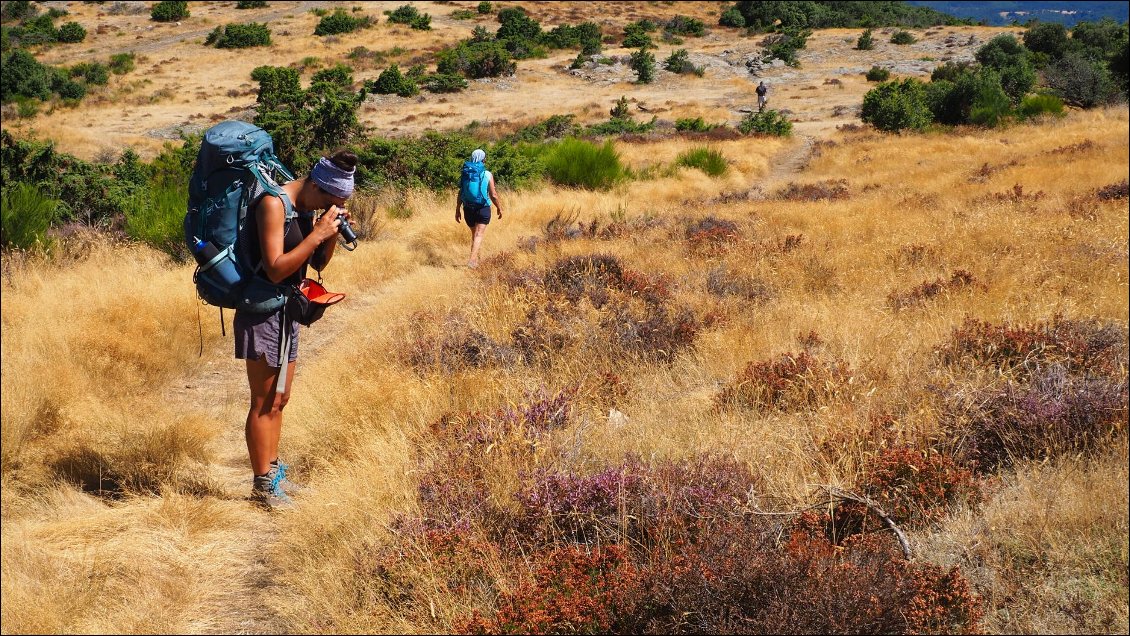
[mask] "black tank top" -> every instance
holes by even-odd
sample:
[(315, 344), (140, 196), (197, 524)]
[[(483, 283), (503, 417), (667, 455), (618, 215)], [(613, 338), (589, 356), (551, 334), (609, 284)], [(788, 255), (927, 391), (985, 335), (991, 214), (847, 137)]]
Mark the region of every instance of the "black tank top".
[[(259, 238), (258, 221), (258, 205), (270, 194), (259, 198), (258, 202), (249, 208), (245, 231), (240, 235), (246, 240), (244, 253), (248, 254), (250, 264), (257, 267), (261, 265), (262, 257), (261, 242)], [(297, 212), (298, 216), (284, 224), (284, 252), (288, 252), (296, 248), (313, 229), (313, 212)], [(294, 273), (282, 280), (279, 284), (298, 285), (306, 276), (309, 260), (307, 260)], [(257, 270), (259, 275), (263, 275), (262, 270)]]

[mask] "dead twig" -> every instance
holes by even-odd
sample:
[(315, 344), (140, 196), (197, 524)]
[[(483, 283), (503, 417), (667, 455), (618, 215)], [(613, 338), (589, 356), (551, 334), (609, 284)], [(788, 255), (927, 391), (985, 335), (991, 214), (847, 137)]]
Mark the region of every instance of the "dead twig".
[(821, 486), (832, 496), (843, 500), (856, 502), (866, 507), (880, 518), (896, 536), (905, 558), (911, 561), (912, 555), (908, 539), (891, 517), (884, 512), (875, 502), (866, 497), (828, 485)]

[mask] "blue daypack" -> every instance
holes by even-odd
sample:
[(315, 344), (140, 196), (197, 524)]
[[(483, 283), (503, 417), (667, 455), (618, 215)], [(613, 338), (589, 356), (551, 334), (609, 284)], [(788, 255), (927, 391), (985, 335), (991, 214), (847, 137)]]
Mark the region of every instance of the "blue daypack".
[(188, 206), (184, 222), (185, 241), (199, 263), (194, 275), (197, 293), (204, 302), (222, 308), (239, 309), (256, 313), (273, 313), (286, 303), (289, 290), (255, 274), (261, 265), (251, 261), (241, 236), (246, 225), (248, 208), (258, 201), (251, 201), (253, 189), (260, 195), (270, 194), (282, 198), (288, 224), (296, 215), (293, 205), (276, 180), (291, 181), (294, 177), (275, 155), (272, 137), (259, 127), (240, 121), (224, 121), (210, 128), (204, 135), (189, 186)]
[(464, 203), (481, 207), (489, 205), (489, 180), (484, 179), (485, 167), (482, 162), (465, 161), (462, 166), (460, 182), (460, 200)]

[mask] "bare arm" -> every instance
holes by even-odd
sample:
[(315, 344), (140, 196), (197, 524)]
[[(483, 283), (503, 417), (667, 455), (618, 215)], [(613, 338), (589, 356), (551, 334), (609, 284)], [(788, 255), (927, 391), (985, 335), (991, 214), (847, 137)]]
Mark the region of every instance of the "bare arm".
[(488, 193), (495, 206), (499, 220), (503, 217), (503, 207), (495, 186), (495, 181), (492, 173), (488, 186)]
[(460, 195), (457, 191), (456, 198), (455, 219), (458, 223), (462, 221), (462, 204)]
[[(289, 252), (284, 251), (285, 208), (279, 197), (269, 196), (264, 198), (256, 209), (263, 266), (266, 275), (272, 282), (277, 283), (298, 271), (301, 266), (310, 260), (317, 248), (337, 233), (339, 209), (333, 205), (315, 224), (311, 233), (297, 246)], [(333, 245), (326, 248), (330, 252), (323, 251), (324, 258), (323, 267), (332, 255)]]

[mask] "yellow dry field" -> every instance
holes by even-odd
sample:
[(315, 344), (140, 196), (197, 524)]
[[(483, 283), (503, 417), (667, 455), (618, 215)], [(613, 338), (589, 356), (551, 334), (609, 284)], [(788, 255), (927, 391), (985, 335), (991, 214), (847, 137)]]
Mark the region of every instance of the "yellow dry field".
[[(672, 166), (679, 153), (705, 142), (676, 138), (615, 145), (628, 165), (660, 175), (595, 193), (555, 187), (504, 193), (505, 217), (490, 223), (480, 270), (465, 268), (469, 232), (453, 218), (454, 194), (366, 192), (353, 205), (367, 210), (364, 241), (352, 254), (339, 250), (326, 274), (327, 286), (349, 297), (301, 335), (298, 373), (286, 414), (281, 450), (315, 492), (291, 512), (269, 515), (248, 500), (250, 478), (242, 427), (247, 408), (246, 377), (213, 308), (200, 306), (191, 287), (192, 269), (149, 249), (82, 233), (61, 240), (60, 257), (4, 255), (2, 289), (2, 600), (3, 633), (245, 633), (446, 632), (482, 598), (441, 595), (425, 557), (404, 555), (419, 571), (415, 597), (402, 599), (377, 581), (370, 556), (396, 540), (395, 519), (417, 512), (417, 443), (443, 414), (494, 410), (523, 402), (532, 391), (590, 385), (605, 371), (620, 375), (627, 389), (615, 416), (596, 398), (581, 400), (574, 422), (546, 445), (569, 450), (575, 466), (600, 467), (635, 452), (647, 459), (724, 452), (753, 467), (781, 506), (806, 502), (816, 484), (852, 484), (861, 460), (851, 436), (878, 413), (899, 413), (894, 432), (902, 440), (926, 439), (939, 433), (939, 414), (930, 409), (931, 351), (967, 318), (1028, 324), (1060, 317), (1128, 325), (1128, 204), (1096, 197), (1096, 190), (1129, 178), (1130, 119), (1124, 107), (1071, 113), (1064, 119), (997, 129), (896, 136), (835, 127), (852, 121), (867, 84), (849, 69), (903, 56), (907, 64), (931, 54), (884, 45), (866, 54), (850, 51), (856, 31), (814, 33), (799, 69), (768, 70), (776, 106), (794, 110), (796, 137), (709, 141), (731, 164), (721, 178)], [(917, 558), (962, 568), (985, 603), (988, 632), (1127, 633), (1128, 455), (1125, 432), (1098, 455), (1024, 464), (996, 478), (983, 505), (955, 510), (934, 528), (909, 533)], [(88, 104), (3, 124), (6, 130), (56, 140), (62, 150), (85, 157), (129, 145), (153, 155), (163, 141), (149, 132), (221, 116), (253, 104), (249, 69), (314, 56), (333, 64), (355, 46), (410, 49), (403, 59), (466, 36), (473, 24), (444, 17), (476, 3), (418, 4), (433, 15), (434, 32), (422, 34), (385, 25), (326, 44), (313, 36), (312, 3), (270, 2), (277, 43), (268, 52), (213, 52), (198, 44), (212, 27), (232, 17), (232, 3), (195, 4), (186, 24), (154, 27), (143, 17), (99, 16), (106, 6), (72, 2), (66, 7), (93, 35), (85, 43), (51, 50), (43, 59), (60, 64), (135, 49), (147, 60)], [(414, 339), (467, 323), (502, 341), (521, 323), (531, 301), (497, 282), (505, 275), (581, 254), (611, 254), (636, 271), (666, 276), (678, 302), (719, 318), (668, 363), (643, 363), (600, 353), (562, 357), (545, 366), (497, 365), (445, 373), (412, 365)], [(689, 115), (734, 122), (752, 94), (748, 76), (663, 77), (653, 86), (582, 81), (561, 71), (573, 54), (522, 63), (512, 81), (476, 84), (459, 98), (373, 101), (362, 114), (375, 133), (409, 134), (481, 120), (508, 126), (570, 111), (600, 121), (617, 96), (628, 95), (665, 118)], [(799, 336), (818, 333), (822, 353), (856, 369), (853, 399), (815, 411), (789, 414), (716, 410), (715, 397), (749, 363), (803, 348)], [(594, 18), (612, 26), (639, 18), (689, 13), (716, 23), (715, 3), (523, 3), (545, 24)], [(743, 238), (727, 252), (696, 252), (683, 237), (686, 223), (709, 216), (737, 224)], [(979, 283), (900, 312), (890, 308), (887, 296), (965, 269)], [(625, 235), (545, 241), (546, 227), (562, 217), (603, 228), (620, 221), (633, 229)], [(766, 298), (755, 300), (710, 293), (708, 275), (722, 270), (765, 284)], [(756, 50), (756, 40), (715, 28), (709, 37), (685, 44), (694, 53)], [(810, 201), (778, 197), (790, 183), (845, 186), (843, 199)], [(925, 41), (988, 39), (1000, 29), (937, 29)], [(359, 3), (372, 14), (400, 3)]]

